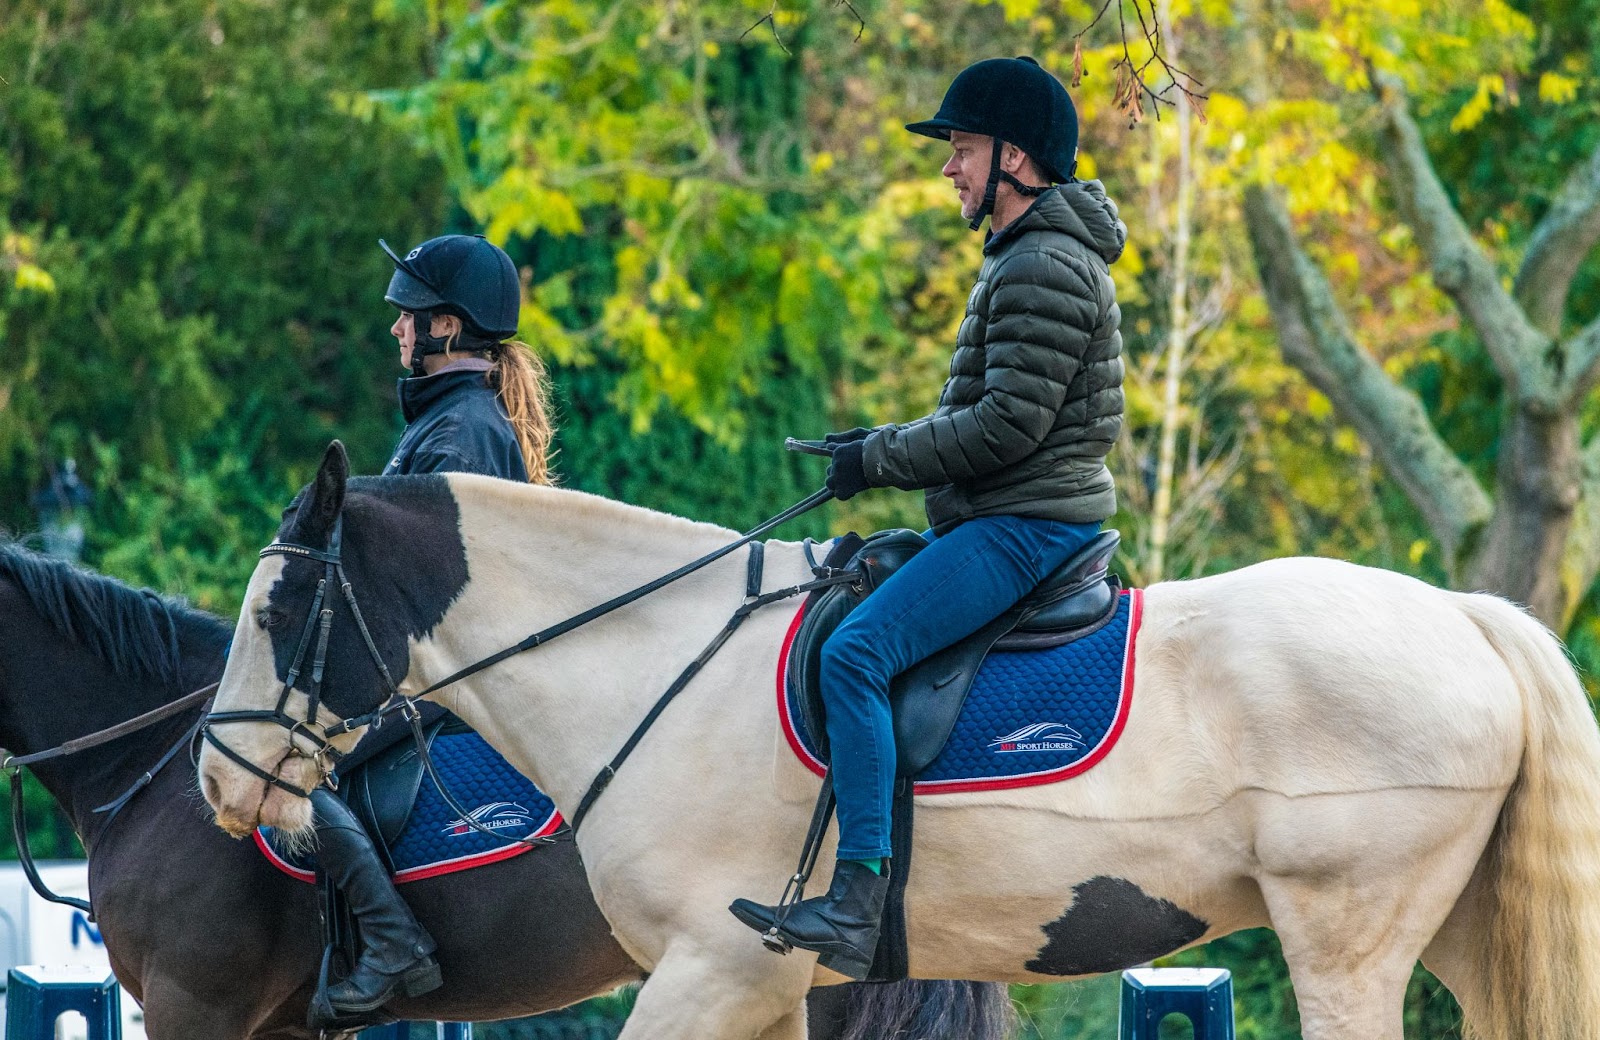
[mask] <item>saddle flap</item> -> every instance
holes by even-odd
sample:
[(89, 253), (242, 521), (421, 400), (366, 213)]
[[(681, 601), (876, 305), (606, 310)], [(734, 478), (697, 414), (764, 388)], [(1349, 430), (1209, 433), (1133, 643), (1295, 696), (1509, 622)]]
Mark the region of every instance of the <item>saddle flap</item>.
[[(391, 849), (402, 833), (415, 805), (425, 769), (408, 727), (396, 725), (403, 735), (341, 777), (341, 787), (352, 810), (375, 840), (387, 861)], [(450, 721), (448, 715), (432, 720), (423, 731), (429, 747)]]
[(964, 639), (936, 653), (896, 677), (891, 683), (890, 699), (897, 754), (897, 776), (916, 776), (935, 760), (947, 742), (982, 663), (998, 640), (1014, 627), (1019, 613), (1013, 609)]

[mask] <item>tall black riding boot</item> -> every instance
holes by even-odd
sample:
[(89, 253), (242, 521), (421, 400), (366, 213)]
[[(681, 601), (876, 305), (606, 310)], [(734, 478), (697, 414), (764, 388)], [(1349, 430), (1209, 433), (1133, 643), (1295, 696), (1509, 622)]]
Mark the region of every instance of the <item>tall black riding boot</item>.
[(779, 908), (740, 899), (730, 905), (730, 911), (744, 924), (762, 933), (775, 930), (777, 939), (789, 945), (820, 953), (818, 964), (858, 981), (866, 978), (874, 957), (889, 880), (858, 861), (838, 860), (830, 888), (825, 895), (803, 900), (793, 906), (779, 926)]
[(312, 796), (319, 866), (340, 890), (356, 919), (362, 947), (356, 964), (349, 977), (326, 989), (326, 1003), (337, 1016), (360, 1016), (376, 1010), (399, 993), (416, 997), (442, 985), (441, 969), (432, 955), (437, 946), (397, 891), (371, 840), (349, 808), (333, 794), (320, 788)]

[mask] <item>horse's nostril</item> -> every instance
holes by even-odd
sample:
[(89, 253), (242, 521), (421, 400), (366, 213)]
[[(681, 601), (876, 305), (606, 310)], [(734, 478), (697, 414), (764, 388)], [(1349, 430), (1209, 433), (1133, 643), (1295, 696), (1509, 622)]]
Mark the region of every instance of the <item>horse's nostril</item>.
[(204, 795), (207, 801), (214, 809), (220, 805), (220, 788), (213, 776), (207, 775), (202, 777), (202, 786)]

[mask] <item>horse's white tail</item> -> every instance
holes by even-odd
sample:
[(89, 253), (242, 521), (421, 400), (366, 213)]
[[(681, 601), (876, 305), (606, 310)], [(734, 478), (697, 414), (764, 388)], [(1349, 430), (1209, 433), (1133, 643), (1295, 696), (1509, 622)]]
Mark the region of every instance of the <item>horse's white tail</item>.
[(1466, 977), (1455, 983), (1466, 1017), (1467, 1036), (1476, 1040), (1597, 1040), (1600, 1036), (1600, 730), (1582, 687), (1558, 640), (1540, 623), (1501, 598), (1482, 594), (1457, 596), (1456, 605), (1474, 621), (1516, 677), (1523, 703), (1525, 738), (1519, 774), (1508, 795), (1478, 871), (1476, 927), (1460, 950)]

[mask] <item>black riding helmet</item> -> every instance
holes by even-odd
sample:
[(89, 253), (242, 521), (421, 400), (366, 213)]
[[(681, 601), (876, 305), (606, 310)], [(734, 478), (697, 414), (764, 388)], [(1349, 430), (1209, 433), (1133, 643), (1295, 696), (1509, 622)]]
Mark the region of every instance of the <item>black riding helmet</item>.
[(1048, 189), (1027, 186), (1000, 169), (1001, 146), (1008, 141), (1026, 153), (1053, 183), (1071, 182), (1077, 166), (1078, 122), (1074, 104), (1062, 84), (1031, 57), (985, 59), (966, 68), (954, 79), (935, 117), (905, 126), (910, 132), (946, 141), (953, 130), (993, 137), (993, 156), (983, 204), (970, 226), (975, 230), (993, 209), (997, 184), (1002, 178), (1024, 195), (1037, 195)]
[(401, 258), (380, 238), (380, 245), (396, 267), (384, 297), (392, 305), (417, 316), (412, 371), (421, 373), (423, 357), (445, 351), (447, 340), (431, 335), (431, 320), (435, 314), (453, 314), (462, 320), (464, 328), (457, 345), (466, 350), (483, 350), (516, 334), (520, 309), (520, 287), (517, 270), (508, 255), (481, 236), (449, 235), (429, 239)]

